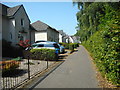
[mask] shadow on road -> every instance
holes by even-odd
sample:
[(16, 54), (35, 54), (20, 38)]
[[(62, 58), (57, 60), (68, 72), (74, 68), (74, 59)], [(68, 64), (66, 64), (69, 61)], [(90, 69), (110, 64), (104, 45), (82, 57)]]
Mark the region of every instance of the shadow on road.
[(77, 52), (79, 50), (74, 50), (74, 52)]

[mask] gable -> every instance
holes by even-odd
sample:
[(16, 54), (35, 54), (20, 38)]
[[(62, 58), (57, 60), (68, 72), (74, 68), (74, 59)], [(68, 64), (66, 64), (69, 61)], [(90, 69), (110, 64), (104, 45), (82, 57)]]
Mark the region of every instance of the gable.
[(38, 21), (35, 22), (31, 24), (37, 31), (46, 31), (47, 30), (49, 26), (46, 24), (38, 20)]
[(19, 6), (12, 7), (8, 7), (7, 10), (7, 16), (10, 18), (15, 18), (17, 16), (24, 14), (24, 16), (26, 16), (30, 23), (30, 20), (23, 5), (17, 5)]
[(14, 15), (19, 9), (22, 5), (20, 5), (13, 7), (9, 7), (7, 10), (7, 16), (14, 16)]

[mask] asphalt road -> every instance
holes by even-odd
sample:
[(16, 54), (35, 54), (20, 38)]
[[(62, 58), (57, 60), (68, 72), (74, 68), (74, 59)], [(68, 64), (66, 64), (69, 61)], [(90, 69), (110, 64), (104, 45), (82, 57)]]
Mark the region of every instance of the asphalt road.
[(92, 62), (91, 62), (89, 54), (88, 54), (83, 46), (80, 46), (77, 51), (70, 55), (68, 57), (65, 61), (64, 63), (63, 63), (56, 69), (43, 80), (35, 86), (33, 87), (36, 88), (98, 88), (98, 82), (95, 75), (95, 70), (93, 68)]

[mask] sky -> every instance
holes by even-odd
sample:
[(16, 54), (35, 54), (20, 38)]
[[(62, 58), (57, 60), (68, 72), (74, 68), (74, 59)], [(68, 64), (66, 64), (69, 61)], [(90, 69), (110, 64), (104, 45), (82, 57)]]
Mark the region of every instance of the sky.
[(74, 35), (76, 33), (76, 29), (75, 28), (77, 25), (76, 13), (78, 12), (77, 6), (73, 6), (73, 3), (71, 2), (1, 2), (4, 4), (10, 7), (13, 7), (17, 5), (23, 4), (24, 7), (31, 21), (31, 23), (35, 22), (35, 21), (39, 20), (43, 22), (56, 29), (57, 30), (63, 30), (66, 34), (70, 35)]

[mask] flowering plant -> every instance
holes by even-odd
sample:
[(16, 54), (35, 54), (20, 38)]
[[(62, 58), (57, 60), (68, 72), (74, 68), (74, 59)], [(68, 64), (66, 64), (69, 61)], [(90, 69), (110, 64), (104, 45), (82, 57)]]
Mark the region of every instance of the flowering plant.
[(30, 46), (29, 41), (31, 40), (24, 40), (26, 41), (20, 40), (19, 44), (18, 42), (19, 46), (20, 46), (24, 48), (26, 48)]
[(13, 60), (9, 60), (7, 61), (0, 61), (0, 69), (4, 70), (2, 71), (7, 70), (14, 69), (18, 67), (19, 67), (20, 62)]

